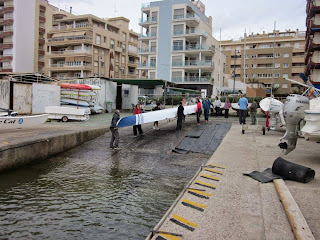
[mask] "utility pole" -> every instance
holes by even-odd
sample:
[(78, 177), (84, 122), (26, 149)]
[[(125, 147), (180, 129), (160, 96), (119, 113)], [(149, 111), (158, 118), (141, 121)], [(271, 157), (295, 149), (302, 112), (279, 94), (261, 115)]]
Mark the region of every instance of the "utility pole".
[(236, 65), (237, 51), (235, 48), (235, 52), (234, 65), (233, 75), (234, 79), (233, 90), (233, 94), (235, 94), (235, 76), (236, 74), (235, 73)]

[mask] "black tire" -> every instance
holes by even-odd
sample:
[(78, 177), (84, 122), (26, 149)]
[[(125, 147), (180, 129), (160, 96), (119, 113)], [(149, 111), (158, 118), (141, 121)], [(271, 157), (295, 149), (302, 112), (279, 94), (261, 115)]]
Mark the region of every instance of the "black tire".
[(264, 126), (262, 130), (263, 134), (264, 136), (266, 131), (265, 127)]
[(242, 130), (242, 134), (246, 133), (245, 132), (245, 130)]
[(67, 116), (63, 116), (61, 120), (63, 121), (61, 122), (67, 122), (68, 121), (68, 117)]

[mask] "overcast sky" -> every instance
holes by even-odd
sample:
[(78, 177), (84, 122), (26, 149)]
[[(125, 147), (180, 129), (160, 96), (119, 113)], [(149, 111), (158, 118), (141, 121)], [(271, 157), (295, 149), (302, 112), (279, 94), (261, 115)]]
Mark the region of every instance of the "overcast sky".
[[(276, 21), (276, 28), (282, 31), (289, 29), (294, 30), (298, 29), (305, 31), (306, 7), (306, 0), (201, 0), (206, 6), (206, 15), (213, 17), (213, 35), (218, 41), (220, 28), (222, 33), (222, 39), (238, 39), (244, 35), (245, 28), (247, 32), (262, 33), (262, 31), (271, 32), (274, 27), (274, 21)], [(69, 10), (72, 5), (74, 14), (92, 14), (104, 18), (108, 18), (118, 16), (123, 16), (130, 19), (130, 28), (137, 32), (141, 32), (138, 24), (141, 13), (141, 4), (149, 1), (142, 0), (49, 0), (50, 3), (65, 10)]]

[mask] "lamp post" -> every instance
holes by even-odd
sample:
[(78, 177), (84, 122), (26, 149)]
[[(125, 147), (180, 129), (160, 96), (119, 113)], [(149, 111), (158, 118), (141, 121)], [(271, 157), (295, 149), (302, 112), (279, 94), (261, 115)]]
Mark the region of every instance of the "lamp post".
[(240, 51), (235, 49), (234, 67), (233, 74), (234, 79), (233, 90), (233, 94), (235, 94), (235, 77), (236, 73), (235, 75), (236, 63), (237, 53), (240, 53)]

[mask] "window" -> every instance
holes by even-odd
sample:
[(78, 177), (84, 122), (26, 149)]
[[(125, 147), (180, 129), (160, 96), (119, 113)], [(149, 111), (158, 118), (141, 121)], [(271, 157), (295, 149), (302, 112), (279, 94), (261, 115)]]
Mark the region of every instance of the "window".
[(280, 74), (279, 73), (275, 73), (274, 76), (275, 78), (279, 78), (280, 76)]
[(97, 54), (98, 54), (98, 48), (94, 48), (94, 53)]
[(105, 54), (105, 50), (101, 50), (101, 54), (104, 55)]
[(248, 78), (248, 74), (246, 74), (245, 73), (244, 78)]
[(280, 63), (275, 63), (275, 68), (280, 68)]
[(283, 66), (283, 68), (288, 68), (289, 66), (289, 64), (288, 63), (284, 63)]
[(114, 49), (114, 40), (112, 38), (110, 41), (110, 48), (113, 49)]
[(179, 51), (183, 50), (183, 41), (181, 40), (179, 41), (174, 41), (173, 44), (173, 51)]
[(288, 88), (288, 84), (284, 83), (283, 85), (282, 83), (282, 88)]
[(101, 67), (104, 67), (105, 66), (104, 62), (101, 62)]
[(225, 49), (226, 51), (231, 50), (231, 47), (230, 46), (226, 46)]
[(98, 67), (98, 61), (94, 61), (94, 67)]
[(96, 44), (99, 45), (100, 45), (101, 37), (100, 35), (96, 35)]
[(150, 67), (156, 67), (156, 58), (150, 58)]
[(122, 60), (121, 59), (122, 64), (125, 64), (125, 56), (122, 56), (121, 58)]
[(252, 68), (256, 68), (258, 66), (256, 64), (252, 64)]
[(245, 67), (243, 68), (248, 69), (248, 64), (245, 64)]
[(294, 43), (294, 47), (295, 49), (299, 49), (300, 47), (300, 43)]
[(275, 56), (277, 58), (278, 58), (282, 55), (280, 53), (276, 53)]
[(249, 55), (245, 55), (245, 59), (249, 59)]
[(107, 41), (107, 37), (102, 38), (104, 39), (104, 43), (108, 42)]
[(123, 41), (126, 41), (126, 33), (122, 33), (122, 37)]
[(290, 57), (289, 56), (289, 53), (284, 53), (283, 57), (286, 58)]
[(286, 72), (284, 75), (283, 73), (283, 78), (288, 78), (288, 74)]
[(258, 58), (257, 57), (257, 55), (252, 55), (252, 59)]
[(122, 42), (118, 41), (117, 42), (117, 47), (122, 47)]
[(256, 78), (256, 74), (252, 74), (252, 76), (251, 74), (252, 78)]

